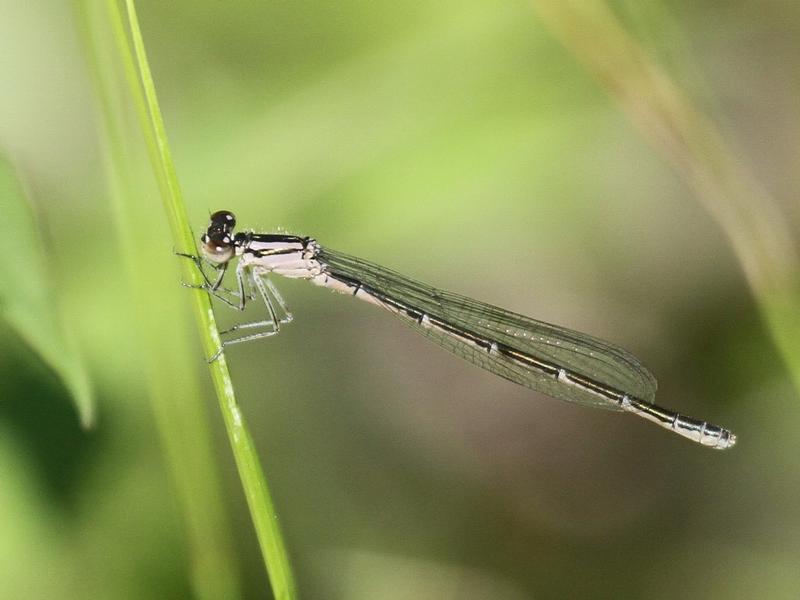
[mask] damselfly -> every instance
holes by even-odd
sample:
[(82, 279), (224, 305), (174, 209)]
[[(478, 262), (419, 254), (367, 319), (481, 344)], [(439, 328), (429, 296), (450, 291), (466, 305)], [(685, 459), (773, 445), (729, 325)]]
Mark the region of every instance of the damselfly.
[[(225, 346), (278, 334), (281, 326), (292, 319), (285, 302), (268, 276), (272, 274), (310, 280), (314, 283), (377, 305), (396, 315), (413, 328), (452, 353), (502, 378), (559, 399), (587, 406), (635, 414), (698, 443), (716, 449), (731, 448), (736, 442), (736, 436), (726, 429), (653, 404), (657, 383), (652, 374), (631, 354), (619, 347), (585, 334), (536, 320), (484, 303), (421, 283), (376, 264), (323, 247), (312, 238), (291, 235), (248, 232), (233, 233), (236, 222), (232, 212), (219, 211), (211, 215), (210, 224), (201, 238), (201, 250), (205, 261), (193, 256), (207, 282), (202, 287), (230, 306), (243, 311), (247, 301), (260, 296), (267, 308), (267, 319), (239, 325), (224, 333), (238, 335), (222, 342)], [(239, 259), (235, 270), (237, 290), (228, 290), (221, 285), (227, 269), (234, 259)], [(216, 275), (210, 279), (202, 268), (204, 261), (215, 269)]]

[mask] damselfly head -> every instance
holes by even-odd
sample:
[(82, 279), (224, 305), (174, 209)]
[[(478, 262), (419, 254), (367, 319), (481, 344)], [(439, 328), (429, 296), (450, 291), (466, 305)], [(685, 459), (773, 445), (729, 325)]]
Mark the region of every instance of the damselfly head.
[(213, 232), (226, 233), (231, 233), (236, 225), (235, 215), (231, 211), (222, 210), (214, 213), (210, 216), (210, 221), (207, 233), (212, 234)]
[(234, 240), (227, 232), (219, 231), (213, 231), (209, 226), (209, 231), (201, 237), (201, 250), (206, 259), (213, 263), (222, 264), (228, 262), (235, 254)]

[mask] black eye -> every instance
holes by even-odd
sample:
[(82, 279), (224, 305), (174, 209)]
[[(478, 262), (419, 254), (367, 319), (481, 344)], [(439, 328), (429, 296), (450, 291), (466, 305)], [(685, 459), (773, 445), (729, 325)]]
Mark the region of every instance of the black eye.
[(232, 212), (224, 210), (215, 212), (211, 216), (209, 229), (213, 229), (221, 231), (230, 232), (232, 231), (236, 224), (235, 216)]

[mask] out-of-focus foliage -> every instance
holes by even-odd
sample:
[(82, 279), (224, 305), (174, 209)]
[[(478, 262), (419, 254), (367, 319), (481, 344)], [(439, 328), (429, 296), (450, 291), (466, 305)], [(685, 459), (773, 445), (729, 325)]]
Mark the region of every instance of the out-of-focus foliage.
[[(233, 209), (243, 228), (295, 231), (449, 289), (615, 341), (639, 355), (658, 377), (660, 403), (732, 427), (741, 441), (730, 453), (712, 453), (629, 417), (572, 407), (492, 378), (441, 351), (373, 307), (296, 282), (278, 282), (296, 321), (265, 343), (234, 347), (227, 353), (239, 397), (269, 475), (304, 598), (792, 597), (798, 588), (798, 401), (756, 311), (739, 264), (716, 223), (583, 68), (549, 32), (529, 2), (238, 2), (141, 0), (137, 5), (184, 195), (198, 231), (212, 209)], [(51, 252), (47, 265), (98, 392), (99, 427), (82, 432), (63, 386), (7, 323), (0, 327), (0, 474), (0, 597), (182, 598), (192, 593), (192, 550), (136, 354), (160, 342), (154, 308), (132, 306), (98, 146), (98, 115), (74, 12), (67, 2), (0, 2), (0, 146), (21, 167)], [(799, 66), (800, 8), (787, 1), (643, 4), (640, 13), (621, 10), (622, 19), (741, 151), (742, 159), (780, 204), (788, 230), (797, 232)], [(215, 436), (228, 519), (246, 597), (268, 597), (266, 577), (208, 381), (200, 379)], [(158, 208), (150, 235), (146, 218), (130, 223), (143, 255), (156, 257), (151, 286), (174, 300), (168, 270), (180, 277)], [(162, 343), (194, 353), (171, 376), (190, 390), (206, 367), (196, 338)], [(158, 206), (146, 163), (130, 175), (142, 183), (140, 203)]]
[(0, 238), (0, 275), (4, 284), (0, 290), (0, 309), (2, 316), (23, 340), (39, 353), (41, 357), (62, 379), (72, 396), (83, 424), (87, 427), (92, 424), (94, 411), (92, 394), (88, 378), (75, 346), (71, 330), (61, 317), (47, 257), (48, 250), (44, 245), (33, 214), (10, 164), (0, 157), (0, 197), (3, 209), (4, 234)]

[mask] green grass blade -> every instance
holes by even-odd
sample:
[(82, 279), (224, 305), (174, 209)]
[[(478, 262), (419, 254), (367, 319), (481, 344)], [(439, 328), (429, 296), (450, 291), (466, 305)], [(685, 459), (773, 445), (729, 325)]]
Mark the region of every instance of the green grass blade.
[(88, 376), (78, 352), (76, 343), (65, 319), (61, 318), (52, 278), (46, 258), (47, 254), (31, 207), (11, 165), (0, 157), (0, 198), (3, 208), (4, 233), (0, 238), (0, 279), (3, 283), (0, 293), (0, 312), (21, 338), (25, 340), (53, 370), (63, 382), (71, 394), (82, 425), (87, 428), (94, 424), (95, 412), (93, 396)]
[[(243, 416), (239, 409), (225, 358), (221, 356), (209, 366), (235, 460), (275, 596), (280, 599), (296, 598), (296, 589), (293, 574), (269, 489), (254, 445)], [(196, 253), (195, 243), (186, 213), (159, 106), (133, 1), (127, 0), (126, 5), (132, 43), (141, 84), (132, 86), (134, 101), (139, 108), (142, 131), (146, 141), (176, 249), (180, 252)], [(221, 344), (208, 294), (198, 290), (190, 293), (205, 355), (211, 358)], [(180, 261), (184, 281), (201, 284), (200, 276), (190, 261)], [(119, 46), (124, 54), (130, 51), (127, 39)], [(117, 5), (111, 1), (112, 10)]]
[[(136, 368), (155, 417), (165, 461), (170, 469), (187, 539), (190, 577), (196, 597), (209, 600), (241, 597), (241, 589), (230, 528), (224, 507), (214, 445), (196, 371), (196, 350), (189, 341), (185, 293), (175, 284), (174, 265), (163, 260), (163, 251), (171, 245), (167, 228), (153, 222), (152, 214), (160, 209), (151, 192), (152, 183), (133, 176), (141, 153), (138, 130), (126, 118), (128, 112), (126, 72), (136, 73), (133, 64), (121, 65), (115, 49), (116, 31), (125, 32), (119, 11), (114, 20), (105, 3), (82, 0), (76, 6), (81, 31), (89, 59), (89, 72), (93, 77), (100, 116), (99, 138), (108, 186), (108, 197), (115, 219), (117, 237), (120, 241), (129, 301), (125, 307), (138, 325), (129, 332), (138, 344)], [(157, 235), (163, 242), (154, 244)]]
[(600, 83), (649, 142), (666, 157), (677, 173), (687, 182), (697, 199), (713, 217), (729, 241), (754, 294), (765, 323), (790, 372), (796, 388), (800, 391), (800, 321), (800, 264), (795, 241), (775, 202), (751, 172), (711, 118), (704, 113), (623, 25), (605, 0), (536, 0), (535, 4), (542, 18), (564, 45)]

